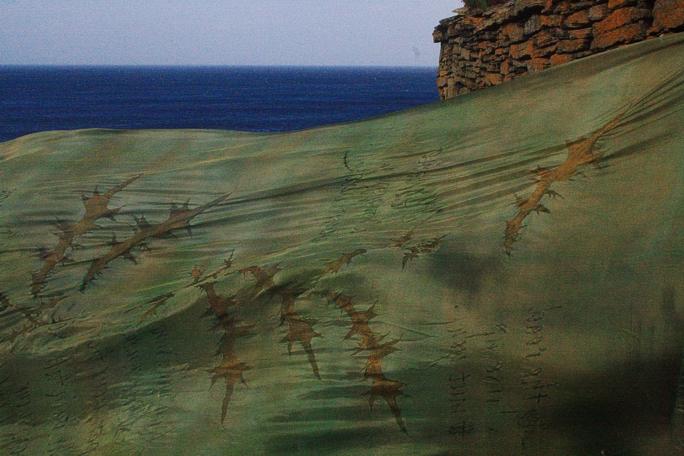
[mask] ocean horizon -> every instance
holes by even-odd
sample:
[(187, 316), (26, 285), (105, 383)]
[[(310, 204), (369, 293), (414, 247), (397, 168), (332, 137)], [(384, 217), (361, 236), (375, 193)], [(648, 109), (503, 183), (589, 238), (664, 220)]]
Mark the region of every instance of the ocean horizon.
[(210, 129), (258, 132), (282, 132), (361, 120), (437, 101), (436, 67), (334, 66), (167, 66), (13, 65), (0, 67), (0, 142), (42, 131), (94, 128), (117, 129)]

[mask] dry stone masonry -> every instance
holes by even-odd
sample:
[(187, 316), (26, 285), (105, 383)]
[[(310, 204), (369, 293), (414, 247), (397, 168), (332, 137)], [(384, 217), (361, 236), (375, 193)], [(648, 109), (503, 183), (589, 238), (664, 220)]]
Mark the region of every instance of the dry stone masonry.
[(620, 46), (671, 33), (684, 31), (684, 0), (605, 0), (583, 1), (548, 0), (513, 0), (485, 11), (472, 8), (456, 10), (460, 15), (442, 20), (433, 33), (434, 42), (442, 43), (438, 76), (439, 97), (446, 99), (511, 80), (522, 75), (539, 71)]

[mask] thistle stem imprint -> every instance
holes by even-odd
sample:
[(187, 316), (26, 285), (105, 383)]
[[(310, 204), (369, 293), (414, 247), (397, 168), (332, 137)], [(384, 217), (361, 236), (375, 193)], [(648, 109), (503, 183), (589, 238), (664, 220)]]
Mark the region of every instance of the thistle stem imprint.
[(283, 289), (276, 292), (281, 297), (281, 323), (287, 322), (289, 327), (289, 332), (281, 341), (281, 343), (288, 342), (288, 354), (291, 355), (293, 344), (299, 341), (306, 353), (314, 375), (319, 381), (321, 378), (311, 342), (314, 337), (323, 337), (313, 330), (313, 326), (318, 322), (314, 319), (303, 319), (295, 310), (295, 302), (298, 297), (306, 291), (302, 289)]
[(217, 280), (220, 274), (230, 275), (236, 273), (234, 272), (228, 273), (227, 271), (232, 268), (233, 257), (235, 250), (233, 250), (229, 258), (224, 261), (222, 266), (213, 272), (209, 274), (205, 275), (205, 270), (201, 269), (196, 264), (193, 270), (190, 274), (194, 282), (187, 286), (195, 286), (203, 283), (210, 279)]
[(71, 248), (76, 237), (83, 235), (97, 228), (96, 221), (104, 217), (114, 220), (114, 217), (122, 208), (108, 209), (109, 202), (114, 195), (142, 176), (138, 175), (112, 188), (104, 194), (100, 194), (96, 188), (91, 197), (81, 196), (86, 210), (84, 216), (77, 223), (60, 228), (60, 232), (55, 234), (59, 239), (58, 243), (51, 252), (45, 252), (41, 254), (44, 264), (40, 271), (32, 274), (31, 292), (35, 298), (40, 292), (51, 271), (60, 263), (67, 263), (73, 261), (66, 256), (67, 250)]
[(148, 304), (152, 304), (151, 308), (146, 311), (142, 316), (138, 324), (142, 324), (147, 318), (153, 315), (156, 315), (157, 310), (168, 303), (166, 302), (175, 296), (174, 292), (170, 292), (155, 297), (146, 303)]
[(393, 248), (394, 247), (402, 247), (413, 238), (414, 230), (412, 229), (402, 236), (396, 239), (391, 240)]
[(119, 242), (114, 239), (110, 242), (112, 248), (105, 256), (98, 258), (93, 261), (82, 282), (80, 290), (84, 291), (88, 284), (107, 267), (108, 263), (120, 257), (127, 259), (135, 263), (136, 261), (130, 250), (137, 246), (146, 247), (145, 241), (149, 238), (159, 238), (169, 236), (174, 230), (183, 229), (190, 231), (191, 227), (190, 222), (196, 216), (226, 200), (231, 194), (225, 194), (206, 204), (190, 210), (187, 202), (179, 208), (174, 205), (167, 220), (157, 225), (151, 225), (143, 217), (137, 220), (138, 227), (134, 229), (134, 235), (124, 241)]
[[(407, 247), (404, 252), (404, 256), (402, 260), (402, 271), (404, 270), (408, 262), (412, 261), (413, 259), (418, 258), (422, 254), (429, 254), (434, 253), (438, 250), (439, 246), (443, 239), (446, 235), (441, 236), (421, 243), (416, 246)], [(404, 244), (398, 245), (395, 244), (395, 246), (399, 247)]]
[(292, 349), (295, 342), (299, 342), (302, 346), (306, 353), (314, 375), (317, 379), (321, 379), (318, 366), (312, 344), (312, 338), (323, 337), (312, 329), (318, 320), (302, 318), (295, 310), (295, 300), (308, 290), (296, 287), (280, 287), (274, 284), (273, 277), (283, 269), (276, 266), (266, 269), (256, 266), (251, 266), (237, 271), (245, 274), (250, 273), (257, 282), (251, 294), (253, 298), (262, 291), (281, 298), (281, 324), (287, 322), (289, 327), (288, 334), (279, 342), (288, 344), (288, 354), (292, 355)]
[(568, 150), (568, 156), (564, 162), (556, 168), (550, 169), (539, 167), (534, 171), (538, 178), (534, 180), (536, 188), (528, 198), (522, 198), (516, 197), (516, 204), (519, 208), (518, 214), (512, 219), (506, 222), (504, 249), (506, 254), (510, 255), (512, 251), (512, 246), (518, 239), (523, 220), (532, 212), (547, 213), (551, 212), (540, 202), (544, 196), (554, 197), (561, 196), (550, 188), (553, 183), (567, 180), (578, 173), (577, 169), (580, 165), (596, 163), (602, 154), (593, 152), (596, 143), (601, 137), (614, 128), (624, 117), (626, 113), (622, 113), (588, 137), (581, 137), (574, 141), (566, 141), (566, 146)]
[(220, 354), (223, 358), (221, 363), (210, 371), (213, 375), (211, 382), (212, 387), (220, 379), (224, 380), (226, 389), (222, 403), (221, 424), (225, 421), (229, 404), (233, 394), (235, 384), (239, 382), (247, 386), (243, 373), (250, 368), (235, 356), (235, 344), (238, 338), (251, 335), (251, 325), (244, 325), (238, 326), (239, 320), (228, 314), (229, 309), (238, 305), (235, 296), (223, 298), (216, 293), (213, 282), (206, 282), (197, 286), (207, 295), (210, 306), (209, 312), (214, 315), (217, 320), (217, 324), (224, 332), (219, 343), (219, 348), (216, 354)]
[(319, 280), (327, 274), (337, 274), (343, 265), (350, 265), (353, 258), (364, 254), (368, 251), (365, 249), (358, 249), (352, 252), (343, 254), (340, 258), (336, 260), (326, 264), (324, 270), (319, 278)]
[(230, 273), (226, 272), (232, 267), (232, 260), (233, 256), (232, 252), (230, 258), (224, 261), (223, 266), (208, 275), (204, 276), (205, 271), (196, 266), (190, 274), (193, 280), (193, 282), (187, 285), (157, 296), (146, 302), (145, 305), (152, 305), (148, 310), (144, 312), (138, 324), (144, 323), (146, 319), (153, 315), (157, 315), (157, 310), (166, 305), (168, 301), (174, 297), (177, 292), (183, 289), (193, 287), (199, 287), (205, 283), (210, 279), (217, 280), (220, 274), (230, 275), (234, 273)]
[(224, 380), (226, 389), (222, 403), (221, 423), (224, 423), (227, 413), (228, 407), (234, 391), (235, 384), (239, 382), (246, 385), (243, 373), (250, 368), (235, 356), (235, 343), (238, 338), (252, 335), (251, 329), (254, 325), (242, 325), (238, 326), (239, 320), (229, 314), (229, 310), (238, 306), (236, 296), (225, 298), (219, 296), (215, 289), (215, 281), (209, 281), (210, 278), (217, 279), (220, 274), (231, 275), (228, 271), (232, 266), (233, 252), (228, 260), (224, 260), (223, 266), (208, 275), (204, 276), (205, 271), (196, 266), (190, 274), (193, 282), (174, 291), (157, 296), (146, 303), (152, 305), (142, 316), (138, 324), (142, 324), (149, 316), (156, 315), (156, 311), (170, 300), (175, 297), (175, 293), (184, 288), (196, 287), (206, 294), (210, 307), (206, 314), (216, 317), (217, 321), (215, 326), (221, 328), (223, 332), (216, 355), (221, 354), (223, 358), (220, 364), (208, 372), (213, 374), (211, 381), (211, 387), (220, 379)]
[(358, 350), (353, 354), (357, 354), (364, 350), (371, 351), (364, 368), (364, 379), (372, 379), (371, 389), (362, 394), (369, 396), (369, 404), (372, 410), (376, 397), (382, 397), (390, 408), (398, 425), (403, 432), (408, 434), (396, 398), (400, 396), (408, 396), (400, 390), (407, 384), (387, 378), (382, 371), (382, 364), (385, 357), (398, 350), (395, 346), (400, 339), (382, 343), (385, 336), (377, 336), (371, 330), (368, 323), (371, 319), (377, 316), (374, 311), (372, 306), (364, 312), (358, 312), (351, 302), (352, 298), (342, 294), (331, 292), (322, 292), (318, 294), (326, 298), (330, 304), (334, 304), (347, 313), (352, 323), (352, 328), (344, 338), (345, 341), (358, 334), (361, 339)]
[[(22, 335), (27, 334), (41, 327), (56, 323), (55, 321), (46, 321), (45, 316), (45, 311), (56, 308), (60, 302), (67, 298), (64, 296), (58, 296), (45, 301), (41, 298), (41, 302), (38, 307), (30, 309), (16, 306), (10, 303), (9, 299), (0, 291), (0, 305), (2, 305), (0, 312), (10, 308), (15, 309), (24, 315), (27, 321), (18, 332), (14, 328), (7, 338), (11, 343)], [(66, 319), (59, 321), (68, 321)]]
[(257, 266), (249, 266), (251, 267), (244, 268), (238, 271), (246, 277), (247, 273), (251, 273), (254, 278), (257, 282), (252, 292), (252, 297), (254, 297), (262, 291), (271, 292), (276, 289), (276, 287), (273, 281), (273, 277), (283, 269), (276, 266), (267, 269), (263, 269)]

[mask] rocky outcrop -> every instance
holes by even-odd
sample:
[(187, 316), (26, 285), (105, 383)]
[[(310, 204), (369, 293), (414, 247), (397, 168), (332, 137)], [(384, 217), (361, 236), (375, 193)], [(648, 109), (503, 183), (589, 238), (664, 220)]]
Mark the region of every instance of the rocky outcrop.
[(434, 42), (442, 43), (437, 84), (441, 98), (446, 99), (505, 82), (526, 74), (539, 71), (620, 46), (666, 34), (684, 31), (684, 0), (605, 0), (583, 1), (551, 0), (513, 0), (485, 11), (465, 8), (456, 10), (460, 15), (442, 20), (433, 33)]

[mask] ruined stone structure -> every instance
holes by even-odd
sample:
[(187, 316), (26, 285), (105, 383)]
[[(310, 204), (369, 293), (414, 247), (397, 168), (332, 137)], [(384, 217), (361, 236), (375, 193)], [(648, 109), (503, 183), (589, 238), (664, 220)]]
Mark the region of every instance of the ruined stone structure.
[(441, 51), (438, 76), (439, 97), (446, 99), (511, 80), (520, 76), (545, 69), (620, 46), (684, 30), (684, 0), (605, 0), (583, 1), (551, 0), (513, 0), (485, 11), (471, 8), (458, 10), (460, 15), (441, 20), (433, 35), (434, 41), (441, 43)]

